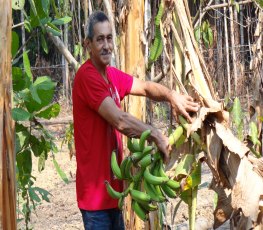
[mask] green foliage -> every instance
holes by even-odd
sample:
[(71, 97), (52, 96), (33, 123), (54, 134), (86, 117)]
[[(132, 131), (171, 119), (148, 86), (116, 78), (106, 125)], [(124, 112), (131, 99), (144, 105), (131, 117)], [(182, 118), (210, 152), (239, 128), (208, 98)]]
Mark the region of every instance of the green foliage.
[[(34, 51), (29, 49), (30, 39), (26, 45), (29, 50), (19, 54), (23, 49), (20, 48), (21, 43), (20, 38), (16, 32), (12, 30), (12, 56), (13, 60), (12, 65), (13, 95), (14, 108), (12, 110), (12, 117), (15, 122), (15, 141), (16, 163), (17, 195), (19, 206), (17, 211), (20, 216), (18, 218), (25, 221), (26, 229), (30, 229), (29, 225), (31, 212), (36, 209), (35, 207), (45, 201), (49, 202), (50, 193), (44, 189), (34, 186), (36, 178), (32, 175), (33, 161), (34, 156), (38, 159), (38, 170), (41, 171), (45, 169), (45, 163), (51, 152), (54, 166), (63, 181), (68, 182), (67, 176), (60, 167), (55, 158), (55, 153), (59, 152), (54, 141), (54, 137), (44, 128), (39, 119), (50, 119), (58, 116), (61, 106), (57, 103), (53, 103), (53, 98), (56, 84), (49, 76), (33, 76), (31, 69), (30, 59), (29, 55), (34, 56)], [(49, 50), (46, 38), (46, 33), (49, 32), (56, 36), (60, 36), (61, 32), (57, 27), (65, 24), (71, 21), (71, 17), (64, 15), (65, 13), (58, 11), (54, 0), (29, 0), (25, 8), (25, 0), (12, 0), (12, 6), (13, 10), (22, 10), (25, 18), (24, 24), (26, 31), (26, 37), (35, 39), (35, 35), (40, 33), (41, 46), (44, 52), (48, 54)], [(21, 64), (19, 58), (23, 61)]]
[(207, 48), (212, 47), (214, 39), (213, 38), (213, 32), (211, 28), (210, 24), (208, 20), (207, 20), (203, 22), (201, 26), (197, 26), (194, 31), (195, 38), (198, 43), (199, 43), (203, 42), (204, 44)]
[(241, 106), (240, 100), (237, 98), (235, 98), (234, 101), (233, 106), (231, 110), (231, 115), (233, 123), (234, 131), (236, 130), (237, 135), (239, 139), (239, 140), (243, 140), (243, 130), (244, 126), (243, 121), (244, 115)]
[(161, 54), (163, 50), (163, 43), (162, 39), (161, 32), (160, 22), (164, 12), (164, 5), (163, 1), (162, 1), (159, 8), (157, 15), (155, 19), (155, 36), (154, 41), (150, 48), (149, 65), (149, 67), (158, 59)]
[(263, 7), (263, 0), (255, 0), (262, 9)]

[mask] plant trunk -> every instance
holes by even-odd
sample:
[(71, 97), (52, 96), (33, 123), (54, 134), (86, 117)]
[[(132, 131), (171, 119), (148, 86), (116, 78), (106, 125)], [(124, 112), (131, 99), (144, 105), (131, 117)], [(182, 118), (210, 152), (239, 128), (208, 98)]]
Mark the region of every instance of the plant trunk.
[(12, 103), (11, 94), (12, 90), (11, 67), (11, 37), (12, 15), (11, 1), (0, 0), (1, 7), (0, 12), (0, 32), (1, 36), (0, 47), (0, 75), (1, 79), (0, 84), (0, 121), (1, 119), (0, 128), (0, 201), (0, 228), (5, 229), (12, 230), (16, 229), (16, 196), (15, 163), (14, 134), (14, 123), (11, 116), (11, 109)]
[[(144, 28), (144, 1), (140, 0), (136, 0), (134, 1), (130, 1), (123, 7), (127, 7), (128, 11), (127, 14), (123, 15), (119, 20), (122, 26), (121, 30), (120, 55), (120, 65), (122, 70), (142, 80), (145, 80), (145, 71), (144, 48), (141, 37), (141, 33)], [(145, 110), (146, 106), (145, 102), (145, 98), (141, 97), (137, 97), (129, 96), (128, 101), (126, 99), (126, 106), (125, 106), (129, 113), (141, 120), (145, 120)], [(143, 229), (144, 223), (132, 212), (130, 204), (132, 204), (127, 198), (128, 202), (126, 202), (126, 206), (124, 214), (126, 229), (136, 230)]]

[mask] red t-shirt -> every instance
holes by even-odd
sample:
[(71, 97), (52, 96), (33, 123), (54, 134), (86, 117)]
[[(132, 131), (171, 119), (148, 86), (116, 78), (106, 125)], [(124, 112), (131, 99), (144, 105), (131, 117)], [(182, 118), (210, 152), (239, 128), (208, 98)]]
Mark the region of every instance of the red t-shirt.
[(78, 208), (86, 210), (101, 210), (105, 209), (116, 208), (118, 200), (112, 198), (108, 195), (104, 181), (107, 179), (116, 191), (122, 191), (123, 187), (122, 181), (114, 178), (110, 164), (111, 152), (118, 147), (118, 160), (121, 161), (122, 157), (122, 147), (121, 134), (116, 130), (105, 120), (99, 115), (98, 110), (103, 100), (107, 97), (112, 97), (119, 108), (121, 102), (125, 95), (129, 94), (132, 86), (133, 81), (133, 77), (113, 67), (107, 67), (106, 71), (109, 83), (107, 84), (90, 60), (89, 60), (81, 66), (76, 74), (74, 81), (73, 94), (73, 107), (74, 129), (77, 165), (76, 186), (77, 194)]

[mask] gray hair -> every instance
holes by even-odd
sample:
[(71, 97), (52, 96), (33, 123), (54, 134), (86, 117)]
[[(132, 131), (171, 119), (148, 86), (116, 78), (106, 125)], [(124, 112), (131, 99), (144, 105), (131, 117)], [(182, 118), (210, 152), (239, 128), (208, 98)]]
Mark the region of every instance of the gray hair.
[(92, 13), (89, 17), (87, 27), (86, 34), (86, 38), (87, 38), (92, 41), (92, 40), (94, 36), (94, 25), (99, 22), (109, 21), (109, 19), (105, 13), (101, 11), (96, 11)]

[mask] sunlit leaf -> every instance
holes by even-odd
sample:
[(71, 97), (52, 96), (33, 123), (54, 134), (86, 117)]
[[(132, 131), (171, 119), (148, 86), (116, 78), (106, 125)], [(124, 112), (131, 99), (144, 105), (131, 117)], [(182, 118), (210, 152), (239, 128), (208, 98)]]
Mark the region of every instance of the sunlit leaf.
[(12, 118), (16, 121), (25, 121), (29, 120), (30, 116), (31, 116), (29, 112), (21, 108), (13, 108), (12, 111)]
[(48, 54), (49, 50), (47, 45), (46, 40), (43, 34), (41, 34), (41, 45), (45, 53)]
[(17, 10), (22, 10), (23, 9), (25, 4), (25, 0), (12, 0), (12, 9)]
[(25, 70), (26, 73), (29, 78), (29, 79), (32, 83), (33, 79), (33, 75), (32, 75), (30, 63), (27, 52), (23, 52), (23, 62)]
[(65, 17), (56, 19), (52, 21), (52, 24), (55, 25), (63, 25), (68, 23), (73, 19), (71, 17), (67, 16)]
[(42, 111), (41, 112), (36, 114), (35, 116), (47, 119), (51, 119), (52, 118), (57, 117), (60, 111), (60, 106), (57, 102), (56, 104), (54, 104), (50, 106), (46, 109)]
[(53, 162), (56, 170), (63, 181), (67, 184), (69, 183), (69, 181), (65, 173), (60, 167), (58, 163), (55, 158), (53, 158)]

